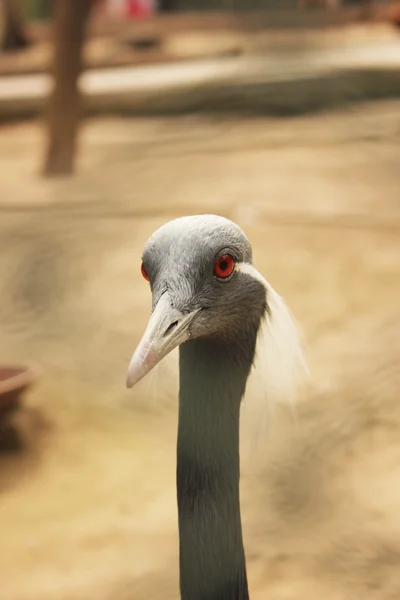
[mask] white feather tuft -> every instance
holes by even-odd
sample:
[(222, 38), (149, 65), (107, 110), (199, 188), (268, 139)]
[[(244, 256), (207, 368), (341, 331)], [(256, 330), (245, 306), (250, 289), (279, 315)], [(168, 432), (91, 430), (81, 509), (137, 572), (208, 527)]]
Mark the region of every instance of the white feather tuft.
[(255, 359), (248, 381), (245, 395), (242, 405), (242, 421), (246, 437), (250, 432), (252, 441), (257, 443), (266, 431), (271, 420), (272, 412), (275, 404), (284, 402), (292, 406), (303, 384), (308, 379), (308, 370), (304, 355), (302, 339), (299, 328), (286, 304), (273, 288), (251, 264), (242, 263), (236, 266), (242, 272), (250, 275), (262, 283), (267, 291), (268, 312), (258, 334)]

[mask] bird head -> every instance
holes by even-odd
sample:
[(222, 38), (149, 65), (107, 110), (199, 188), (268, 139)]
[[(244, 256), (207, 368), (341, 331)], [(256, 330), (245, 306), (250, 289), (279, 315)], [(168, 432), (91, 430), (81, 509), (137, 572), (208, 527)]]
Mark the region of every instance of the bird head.
[(252, 252), (250, 243), (239, 226), (225, 218), (212, 215), (202, 215), (176, 219), (164, 225), (153, 234), (145, 246), (142, 258), (142, 274), (149, 283), (152, 291), (152, 313), (146, 330), (131, 360), (128, 371), (127, 386), (131, 387), (143, 377), (175, 348), (191, 339), (205, 337), (226, 340), (245, 334), (250, 328), (257, 329), (267, 308), (267, 291), (265, 282), (252, 265)]

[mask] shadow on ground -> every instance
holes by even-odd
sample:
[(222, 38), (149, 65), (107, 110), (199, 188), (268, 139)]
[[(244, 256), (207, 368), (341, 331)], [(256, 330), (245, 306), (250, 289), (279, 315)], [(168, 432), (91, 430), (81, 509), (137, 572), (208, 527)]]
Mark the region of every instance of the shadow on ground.
[(371, 101), (395, 99), (400, 97), (400, 70), (365, 69), (355, 70), (348, 69), (342, 72), (282, 81), (274, 81), (249, 83), (217, 82), (185, 89), (140, 97), (137, 93), (131, 96), (114, 97), (112, 103), (106, 99), (96, 98), (96, 104), (87, 105), (88, 112), (94, 114), (106, 113), (133, 116), (160, 116), (190, 114), (218, 115), (222, 114), (233, 115), (281, 117), (304, 115)]

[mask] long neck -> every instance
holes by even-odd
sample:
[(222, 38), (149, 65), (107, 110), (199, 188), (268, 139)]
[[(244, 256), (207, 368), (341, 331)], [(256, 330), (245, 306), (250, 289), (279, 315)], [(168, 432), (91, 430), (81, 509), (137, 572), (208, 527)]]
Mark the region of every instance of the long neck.
[(180, 547), (180, 583), (182, 600), (249, 600), (241, 522), (239, 492), (239, 427), (240, 405), (254, 354), (255, 336), (253, 341), (248, 339), (245, 353), (241, 344), (241, 360), (236, 359), (240, 354), (233, 344), (216, 343), (209, 340), (192, 340), (180, 347), (180, 372), (179, 417), (177, 459), (177, 483)]

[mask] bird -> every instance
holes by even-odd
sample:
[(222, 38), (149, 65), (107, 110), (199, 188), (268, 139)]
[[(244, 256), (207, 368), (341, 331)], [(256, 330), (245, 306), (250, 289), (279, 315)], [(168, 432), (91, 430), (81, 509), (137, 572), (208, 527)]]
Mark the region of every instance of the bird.
[(179, 541), (179, 572), (181, 600), (249, 600), (249, 592), (240, 508), (240, 465), (239, 432), (241, 406), (254, 370), (263, 372), (256, 385), (265, 385), (265, 403), (271, 401), (269, 397), (292, 396), (306, 368), (299, 329), (284, 301), (253, 265), (251, 245), (244, 232), (237, 224), (222, 216), (208, 214), (180, 217), (166, 223), (153, 233), (145, 245), (142, 256), (141, 273), (150, 285), (152, 297), (152, 311), (145, 331), (129, 363), (126, 384), (129, 389), (175, 351), (179, 352), (179, 396), (176, 476)]

